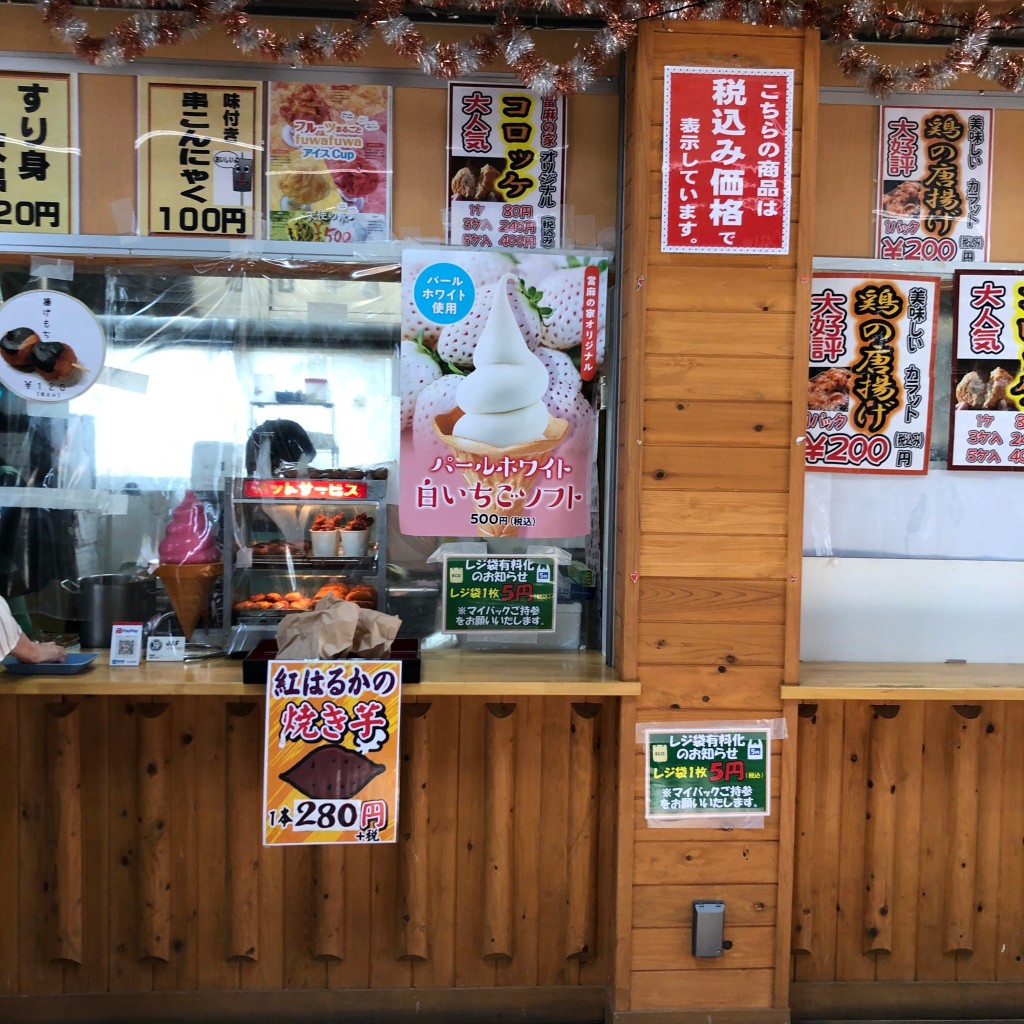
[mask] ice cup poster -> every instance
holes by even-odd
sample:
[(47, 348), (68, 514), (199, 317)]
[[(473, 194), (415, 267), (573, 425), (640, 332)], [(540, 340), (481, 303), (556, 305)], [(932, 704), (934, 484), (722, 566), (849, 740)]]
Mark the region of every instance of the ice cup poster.
[(513, 255), (422, 249), (403, 253), (402, 282), (400, 517), (402, 532), (430, 536), (473, 537), (573, 537), (588, 534), (591, 526), (591, 479), (596, 450), (596, 395), (605, 355), (608, 258), (601, 255)]
[(387, 86), (316, 83), (272, 82), (269, 87), (268, 119), (269, 159), (268, 190), (270, 239), (308, 243), (346, 244), (390, 238), (390, 188), (391, 166), (390, 127), (391, 91)]

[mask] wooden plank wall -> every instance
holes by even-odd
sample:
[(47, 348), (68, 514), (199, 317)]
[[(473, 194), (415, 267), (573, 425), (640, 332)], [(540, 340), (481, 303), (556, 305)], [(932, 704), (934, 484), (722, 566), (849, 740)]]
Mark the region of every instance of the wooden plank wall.
[[(798, 31), (666, 21), (643, 24), (629, 67), (622, 333), (622, 393), (616, 589), (617, 664), (624, 677), (643, 681), (635, 713), (639, 722), (780, 717), (779, 683), (797, 672), (802, 463), (795, 439), (802, 431), (801, 362), (805, 350), (810, 261), (809, 209), (814, 173), (818, 42)], [(632, 914), (618, 929), (631, 943), (631, 956), (619, 964), (615, 998), (618, 1015), (662, 1010), (766, 1010), (788, 1006), (789, 857), (785, 808), (795, 780), (784, 772), (781, 741), (774, 750), (776, 800), (764, 830), (648, 829), (644, 820), (642, 750), (626, 766), (624, 784), (634, 789), (633, 842), (619, 886), (630, 886)], [(788, 256), (769, 257), (662, 254), (660, 250), (663, 67), (667, 64), (796, 69), (792, 244)], [(700, 897), (726, 900), (726, 937), (733, 944), (721, 958), (701, 961), (690, 956), (690, 902)]]
[[(932, 983), (937, 1001), (929, 1008), (941, 1017), (946, 982), (999, 983), (1020, 1002), (1024, 988), (1024, 915), (1018, 898), (1024, 884), (1024, 803), (1020, 800), (1019, 769), (1024, 763), (1024, 702), (998, 702), (958, 706), (941, 700), (879, 705), (855, 701), (830, 701), (800, 706), (796, 862), (792, 935), (794, 1002), (816, 1009), (854, 999), (879, 1007), (907, 982)], [(959, 990), (966, 1000), (977, 984)], [(825, 983), (845, 982), (828, 993)]]
[[(210, 697), (139, 700), (0, 696), (0, 774), (0, 903), (7, 909), (0, 935), (0, 997), (88, 993), (136, 994), (265, 990), (415, 990), (606, 986), (611, 974), (618, 701), (533, 697), (499, 704), (479, 698), (445, 698), (403, 705), (400, 842), (376, 847), (262, 847), (261, 842), (263, 702)], [(0, 1000), (0, 1020), (17, 1008)]]

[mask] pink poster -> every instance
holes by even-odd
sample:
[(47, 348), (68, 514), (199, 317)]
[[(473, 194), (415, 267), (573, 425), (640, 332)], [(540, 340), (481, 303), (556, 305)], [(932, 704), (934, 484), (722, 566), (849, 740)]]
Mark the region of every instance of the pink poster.
[(591, 530), (591, 481), (596, 454), (597, 422), (596, 401), (605, 352), (608, 259), (602, 256), (526, 255), (424, 249), (404, 251), (402, 273), (400, 520), (402, 533), (437, 537), (578, 537)]
[(783, 69), (749, 69), (666, 66), (664, 93), (662, 252), (784, 254), (789, 250), (793, 111), (793, 70)]

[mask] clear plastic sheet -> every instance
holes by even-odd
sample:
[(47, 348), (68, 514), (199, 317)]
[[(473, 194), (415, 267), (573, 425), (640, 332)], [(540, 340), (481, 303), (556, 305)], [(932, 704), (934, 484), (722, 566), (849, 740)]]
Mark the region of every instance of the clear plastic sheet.
[[(3, 387), (0, 400), (0, 593), (9, 599), (24, 626), (36, 635), (78, 632), (89, 610), (82, 592), (94, 578), (121, 575), (128, 583), (149, 578), (173, 510), (192, 492), (215, 530), (226, 560), (251, 538), (225, 535), (226, 488), (247, 474), (247, 454), (255, 474), (269, 467), (268, 451), (250, 440), (279, 420), (298, 425), (313, 449), (288, 466), (275, 457), (272, 472), (316, 473), (325, 478), (383, 480), (379, 529), (387, 554), (387, 610), (404, 618), (403, 635), (426, 636), (435, 630), (440, 568), (427, 562), (443, 539), (400, 536), (397, 515), (400, 283), (396, 248), (363, 259), (329, 265), (239, 257), (176, 265), (167, 260), (105, 266), (97, 259), (58, 260), (0, 272), (0, 298), (6, 300), (33, 288), (66, 293), (80, 300), (98, 318), (107, 339), (104, 365), (95, 386), (66, 402), (27, 401)], [(200, 639), (227, 640), (233, 600), (217, 581), (212, 615), (200, 621)], [(600, 516), (594, 516), (594, 538), (573, 538), (575, 559), (600, 548)], [(147, 617), (168, 611), (167, 593), (157, 584), (155, 606), (139, 605)], [(600, 615), (585, 632), (583, 645), (600, 646)]]

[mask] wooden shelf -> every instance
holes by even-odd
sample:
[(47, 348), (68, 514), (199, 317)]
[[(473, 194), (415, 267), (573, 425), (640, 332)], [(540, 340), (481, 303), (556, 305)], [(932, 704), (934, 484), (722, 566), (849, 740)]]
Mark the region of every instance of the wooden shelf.
[(800, 668), (800, 684), (782, 686), (782, 699), (787, 700), (811, 701), (832, 700), (864, 700), (894, 702), (916, 700), (978, 701), (983, 700), (1024, 700), (1024, 665), (974, 663), (802, 662)]
[[(498, 698), (536, 695), (594, 697), (639, 694), (640, 683), (618, 681), (614, 669), (605, 664), (599, 652), (553, 651), (518, 654), (496, 654), (456, 651), (428, 652), (422, 658), (422, 682), (404, 686), (404, 700), (440, 696), (491, 696)], [(149, 696), (201, 695), (263, 698), (264, 686), (242, 683), (242, 661), (228, 658), (183, 663), (145, 662), (137, 667), (110, 667), (108, 651), (102, 651), (90, 669), (79, 675), (45, 676), (17, 676), (0, 670), (0, 694), (98, 695)]]

